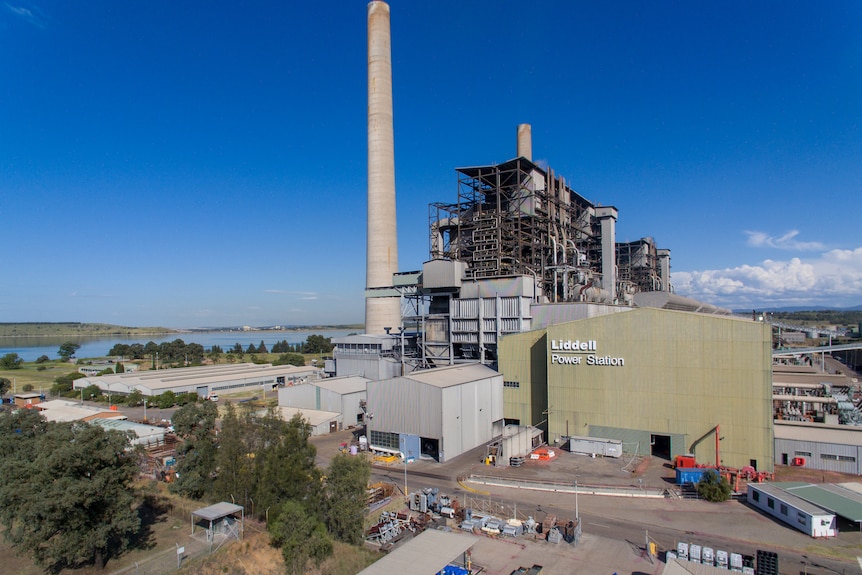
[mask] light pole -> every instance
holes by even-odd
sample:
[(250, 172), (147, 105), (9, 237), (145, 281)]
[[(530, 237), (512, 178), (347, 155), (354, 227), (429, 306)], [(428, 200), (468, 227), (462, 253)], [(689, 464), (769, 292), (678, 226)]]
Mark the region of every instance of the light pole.
[(406, 438), (402, 436), (401, 439), (401, 446), (402, 456), (404, 464), (404, 492), (405, 498), (408, 494), (407, 481), (407, 461), (406, 442)]
[(147, 401), (148, 400), (144, 399), (144, 421), (147, 422), (148, 422), (147, 415)]
[(577, 475), (576, 474), (574, 483), (575, 491), (576, 516), (576, 521), (580, 522), (579, 521), (579, 516), (578, 495), (578, 480), (579, 475)]

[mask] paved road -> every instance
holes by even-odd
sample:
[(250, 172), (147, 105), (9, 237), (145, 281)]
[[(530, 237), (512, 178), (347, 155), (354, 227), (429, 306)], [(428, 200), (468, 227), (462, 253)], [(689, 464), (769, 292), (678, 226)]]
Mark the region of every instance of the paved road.
[[(483, 493), (467, 492), (450, 477), (408, 469), (408, 490), (413, 491), (426, 487), (434, 487), (457, 498), (475, 497), (498, 501), (508, 505), (517, 505), (518, 509), (540, 521), (549, 513), (561, 518), (574, 518), (577, 511), (583, 522), (583, 532), (615, 540), (622, 540), (642, 546), (647, 535), (663, 549), (673, 549), (678, 541), (686, 541), (742, 554), (755, 555), (758, 549), (778, 552), (781, 574), (806, 573), (810, 575), (862, 574), (858, 561), (838, 560), (810, 549), (817, 542), (801, 533), (793, 531), (738, 502), (715, 504), (691, 500), (651, 500), (579, 495), (576, 502), (574, 495), (542, 492), (502, 487), (474, 486)], [(373, 479), (390, 481), (403, 489), (403, 469), (394, 467), (387, 469), (374, 468)]]

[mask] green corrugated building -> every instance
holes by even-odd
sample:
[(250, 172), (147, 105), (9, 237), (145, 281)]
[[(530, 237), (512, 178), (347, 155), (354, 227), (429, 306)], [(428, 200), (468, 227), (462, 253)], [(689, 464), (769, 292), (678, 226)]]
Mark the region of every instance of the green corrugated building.
[(771, 329), (768, 324), (725, 316), (649, 308), (635, 308), (625, 312), (562, 323), (523, 333), (504, 336), (500, 344), (499, 370), (504, 376), (504, 413), (507, 421), (535, 425), (547, 430), (549, 442), (564, 441), (566, 436), (586, 436), (622, 440), (624, 452), (654, 455), (671, 459), (678, 454), (694, 453), (699, 463), (716, 463), (716, 437), (718, 436), (721, 464), (732, 467), (751, 465), (762, 471), (773, 471), (773, 438), (771, 357)]

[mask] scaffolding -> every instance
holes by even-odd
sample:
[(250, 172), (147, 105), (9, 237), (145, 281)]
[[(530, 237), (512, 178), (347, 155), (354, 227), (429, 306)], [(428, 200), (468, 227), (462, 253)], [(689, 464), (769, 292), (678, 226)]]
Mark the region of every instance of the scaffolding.
[(458, 169), (458, 202), (449, 204), (435, 203), (430, 206), (429, 219), (431, 258), (459, 260), (467, 263), (467, 278), (476, 280), (521, 275), (533, 276), (542, 294), (550, 301), (578, 301), (581, 290), (590, 286), (601, 277), (601, 247), (600, 228), (593, 204), (578, 194), (550, 169), (546, 171), (522, 157), (498, 165), (463, 168)]

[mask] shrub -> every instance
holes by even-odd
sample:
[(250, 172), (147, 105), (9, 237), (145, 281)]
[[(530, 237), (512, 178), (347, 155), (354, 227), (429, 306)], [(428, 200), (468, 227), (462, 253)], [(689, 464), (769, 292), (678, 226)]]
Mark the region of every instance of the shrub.
[(707, 501), (714, 502), (721, 502), (726, 501), (730, 498), (731, 492), (731, 486), (725, 477), (719, 475), (717, 471), (713, 470), (708, 470), (702, 477), (696, 486), (699, 496)]

